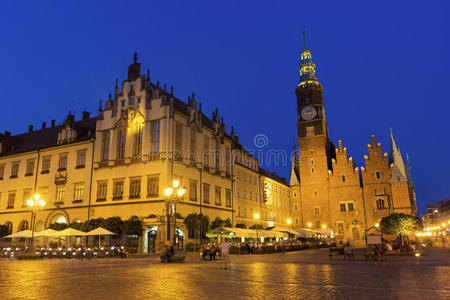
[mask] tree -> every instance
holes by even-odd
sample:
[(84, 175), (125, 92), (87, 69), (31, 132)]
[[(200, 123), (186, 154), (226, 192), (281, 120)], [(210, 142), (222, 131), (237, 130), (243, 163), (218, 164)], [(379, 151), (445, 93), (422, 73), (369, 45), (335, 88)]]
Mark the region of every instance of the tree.
[(400, 213), (394, 213), (390, 215), (382, 218), (380, 222), (380, 228), (382, 233), (392, 235), (399, 235), (406, 236), (418, 230), (422, 229), (423, 226), (421, 220), (417, 217), (408, 214)]
[(247, 225), (246, 225), (242, 223), (239, 223), (234, 226), (237, 228), (245, 228), (243, 229), (247, 228)]
[(129, 219), (123, 222), (123, 228), (124, 228), (123, 232), (128, 235), (132, 235), (131, 244), (131, 248), (133, 251), (133, 245), (134, 237), (137, 236), (142, 236), (143, 232), (143, 228), (142, 221), (136, 216), (131, 216)]
[(249, 227), (251, 229), (264, 229), (263, 225), (259, 224), (254, 224)]
[(112, 217), (105, 219), (104, 224), (104, 228), (115, 233), (115, 234), (119, 236), (120, 235), (123, 233), (124, 222), (122, 221), (120, 217), (116, 216), (114, 217)]
[(10, 234), (9, 231), (9, 229), (7, 225), (0, 225), (0, 238), (6, 236)]
[(218, 217), (217, 216), (215, 220), (211, 222), (211, 229), (214, 229), (222, 227), (231, 227), (231, 219), (223, 220)]
[(93, 230), (99, 227), (104, 227), (105, 220), (102, 218), (97, 218), (95, 219), (91, 219), (83, 223), (83, 225), (82, 230), (86, 232)]
[(129, 220), (124, 221), (124, 233), (129, 235), (142, 236), (143, 232), (143, 226), (141, 221), (137, 216), (133, 216), (128, 219)]
[(67, 228), (69, 226), (65, 223), (53, 223), (49, 225), (49, 228), (57, 231), (63, 230)]
[(204, 237), (209, 228), (209, 217), (200, 213), (201, 214), (194, 213), (187, 215), (183, 222), (188, 230), (190, 239), (191, 238), (202, 237)]
[(68, 227), (78, 230), (82, 231), (83, 229), (84, 223), (78, 222), (73, 222), (69, 224)]

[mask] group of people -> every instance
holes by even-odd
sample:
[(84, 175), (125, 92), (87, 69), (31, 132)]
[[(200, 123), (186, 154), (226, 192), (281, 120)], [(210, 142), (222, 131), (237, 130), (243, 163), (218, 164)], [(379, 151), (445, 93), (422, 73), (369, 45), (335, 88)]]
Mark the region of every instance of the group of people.
[(219, 257), (222, 262), (223, 266), (225, 270), (228, 268), (229, 261), (229, 257), (231, 245), (229, 244), (228, 239), (226, 239), (220, 244), (220, 248), (216, 243), (212, 244), (204, 245), (206, 246), (200, 248), (200, 254), (202, 259), (205, 260), (214, 261)]

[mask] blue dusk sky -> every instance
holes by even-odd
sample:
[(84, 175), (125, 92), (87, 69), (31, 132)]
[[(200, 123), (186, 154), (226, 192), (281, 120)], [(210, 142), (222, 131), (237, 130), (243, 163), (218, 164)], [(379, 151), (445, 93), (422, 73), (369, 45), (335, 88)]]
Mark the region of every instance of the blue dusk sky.
[[(240, 141), (250, 149), (258, 150), (252, 142), (257, 134), (266, 134), (269, 144), (261, 150), (280, 149), (290, 153), (296, 131), (296, 102), (295, 91), (299, 78), (298, 63), (303, 46), (302, 29), (306, 23), (307, 42), (317, 67), (318, 78), (324, 88), (324, 100), (331, 139), (336, 144), (340, 138), (357, 165), (362, 166), (371, 134), (375, 134), (384, 151), (389, 152), (389, 128), (393, 129), (403, 155), (409, 154), (419, 209), (423, 212), (426, 204), (450, 197), (449, 71), (450, 67), (449, 1), (261, 1), (3, 1), (0, 13), (1, 44), (0, 49), (0, 94), (1, 100), (0, 131), (10, 131), (14, 134), (25, 132), (29, 124), (39, 127), (41, 122), (53, 119), (60, 123), (74, 106), (78, 120), (84, 107), (96, 115), (100, 98), (105, 100), (114, 87), (114, 79), (124, 80), (134, 51), (138, 52), (143, 71), (150, 67), (152, 80), (173, 85), (175, 95), (185, 101), (193, 91), (208, 117), (216, 107), (230, 130), (232, 124), (240, 136)], [(290, 165), (277, 166), (263, 161), (261, 166), (289, 178)]]

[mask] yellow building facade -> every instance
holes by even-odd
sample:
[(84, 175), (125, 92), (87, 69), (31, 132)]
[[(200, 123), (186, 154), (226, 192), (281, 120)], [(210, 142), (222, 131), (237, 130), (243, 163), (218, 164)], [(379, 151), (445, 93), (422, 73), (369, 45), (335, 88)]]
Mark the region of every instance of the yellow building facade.
[[(149, 78), (141, 73), (137, 57), (129, 67), (127, 77), (120, 86), (117, 79), (113, 93), (104, 104), (100, 102), (98, 116), (91, 119), (88, 112), (83, 112), (82, 120), (76, 121), (74, 115), (69, 113), (63, 124), (57, 126), (53, 120), (51, 126), (35, 130), (31, 128), (28, 133), (16, 135), (0, 134), (0, 223), (9, 225), (13, 233), (30, 227), (31, 212), (25, 203), (34, 193), (39, 193), (46, 202), (45, 208), (37, 213), (35, 230), (39, 231), (56, 222), (68, 223), (101, 217), (106, 218), (116, 216), (126, 219), (136, 215), (143, 221), (144, 231), (140, 246), (142, 252), (152, 252), (158, 242), (172, 239), (174, 228), (170, 212), (176, 211), (176, 233), (179, 244), (187, 239), (187, 231), (183, 224), (183, 218), (192, 213), (201, 213), (207, 215), (211, 221), (218, 217), (223, 220), (229, 219), (232, 224), (240, 223), (251, 225), (253, 212), (261, 214), (263, 223), (281, 223), (290, 216), (289, 192), (287, 184), (273, 174), (259, 172), (257, 160), (246, 152), (232, 129), (230, 135), (216, 108), (209, 119), (202, 111), (193, 94), (186, 103), (175, 97), (172, 89), (152, 83)], [(172, 185), (173, 180), (178, 180), (186, 190), (186, 194), (177, 201), (176, 207), (170, 207), (163, 190)], [(266, 183), (272, 187), (270, 200), (265, 201), (261, 194)]]

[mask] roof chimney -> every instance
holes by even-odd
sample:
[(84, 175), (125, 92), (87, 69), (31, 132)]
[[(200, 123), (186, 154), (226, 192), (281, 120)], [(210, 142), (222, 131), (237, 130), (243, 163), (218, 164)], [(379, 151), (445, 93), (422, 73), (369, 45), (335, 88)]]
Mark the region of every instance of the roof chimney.
[(51, 126), (52, 128), (55, 127), (55, 120), (51, 120)]
[(83, 111), (82, 114), (82, 120), (88, 120), (90, 116), (90, 113), (87, 111)]
[(33, 130), (33, 125), (29, 125), (28, 130), (28, 132), (32, 132)]
[(42, 129), (45, 129), (46, 127), (46, 122), (42, 122)]

